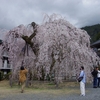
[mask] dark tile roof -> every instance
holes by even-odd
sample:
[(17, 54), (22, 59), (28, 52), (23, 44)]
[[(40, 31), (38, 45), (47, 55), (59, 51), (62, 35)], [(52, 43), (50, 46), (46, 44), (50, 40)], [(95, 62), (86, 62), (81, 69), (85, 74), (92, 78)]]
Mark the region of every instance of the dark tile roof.
[(2, 40), (0, 40), (0, 44), (2, 44)]
[(92, 48), (96, 47), (94, 48), (100, 48), (100, 40), (97, 41), (92, 44), (91, 45)]

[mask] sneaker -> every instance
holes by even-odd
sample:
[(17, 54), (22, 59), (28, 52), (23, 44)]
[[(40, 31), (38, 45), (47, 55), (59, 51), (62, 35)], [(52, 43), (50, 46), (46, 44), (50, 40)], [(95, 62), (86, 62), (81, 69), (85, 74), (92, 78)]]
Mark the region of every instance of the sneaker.
[(22, 89), (21, 93), (25, 92), (23, 91)]
[(85, 94), (81, 94), (80, 96), (85, 96)]
[(98, 87), (94, 87), (92, 88), (96, 88)]

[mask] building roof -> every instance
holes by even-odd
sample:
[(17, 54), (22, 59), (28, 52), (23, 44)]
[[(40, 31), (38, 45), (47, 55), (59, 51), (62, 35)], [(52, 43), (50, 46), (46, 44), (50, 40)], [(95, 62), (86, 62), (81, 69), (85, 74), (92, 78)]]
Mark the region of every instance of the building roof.
[(92, 44), (91, 45), (92, 48), (100, 48), (100, 40), (97, 41)]
[(0, 44), (2, 44), (2, 40), (0, 40)]

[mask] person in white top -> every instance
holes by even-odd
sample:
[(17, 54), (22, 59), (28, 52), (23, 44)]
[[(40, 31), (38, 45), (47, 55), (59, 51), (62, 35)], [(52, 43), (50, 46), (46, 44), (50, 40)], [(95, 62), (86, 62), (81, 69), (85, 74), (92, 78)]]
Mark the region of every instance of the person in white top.
[(97, 84), (99, 88), (100, 86), (100, 70), (98, 70), (98, 75), (97, 73), (98, 80), (98, 84)]
[(80, 88), (81, 96), (85, 96), (85, 86), (86, 80), (85, 75), (84, 68), (85, 67), (81, 66), (80, 71), (81, 69), (79, 77), (83, 77), (83, 78), (80, 82)]

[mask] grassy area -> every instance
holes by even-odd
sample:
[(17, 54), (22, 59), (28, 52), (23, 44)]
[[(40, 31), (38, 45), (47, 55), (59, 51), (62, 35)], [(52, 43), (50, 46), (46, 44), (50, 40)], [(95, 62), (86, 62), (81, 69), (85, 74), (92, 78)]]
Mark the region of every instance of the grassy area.
[[(32, 85), (33, 86), (31, 86), (27, 88), (25, 88), (25, 93), (46, 93), (55, 95), (70, 94), (75, 93), (79, 93), (80, 92), (79, 89), (79, 83), (75, 82), (65, 82), (60, 84), (58, 88), (56, 88), (54, 84), (49, 82), (44, 82), (34, 81)], [(20, 93), (20, 89), (21, 87), (16, 84), (14, 84), (12, 88), (9, 86), (9, 81), (4, 80), (6, 81), (0, 81), (0, 95), (3, 96), (7, 95), (11, 94), (9, 95), (19, 94)]]

